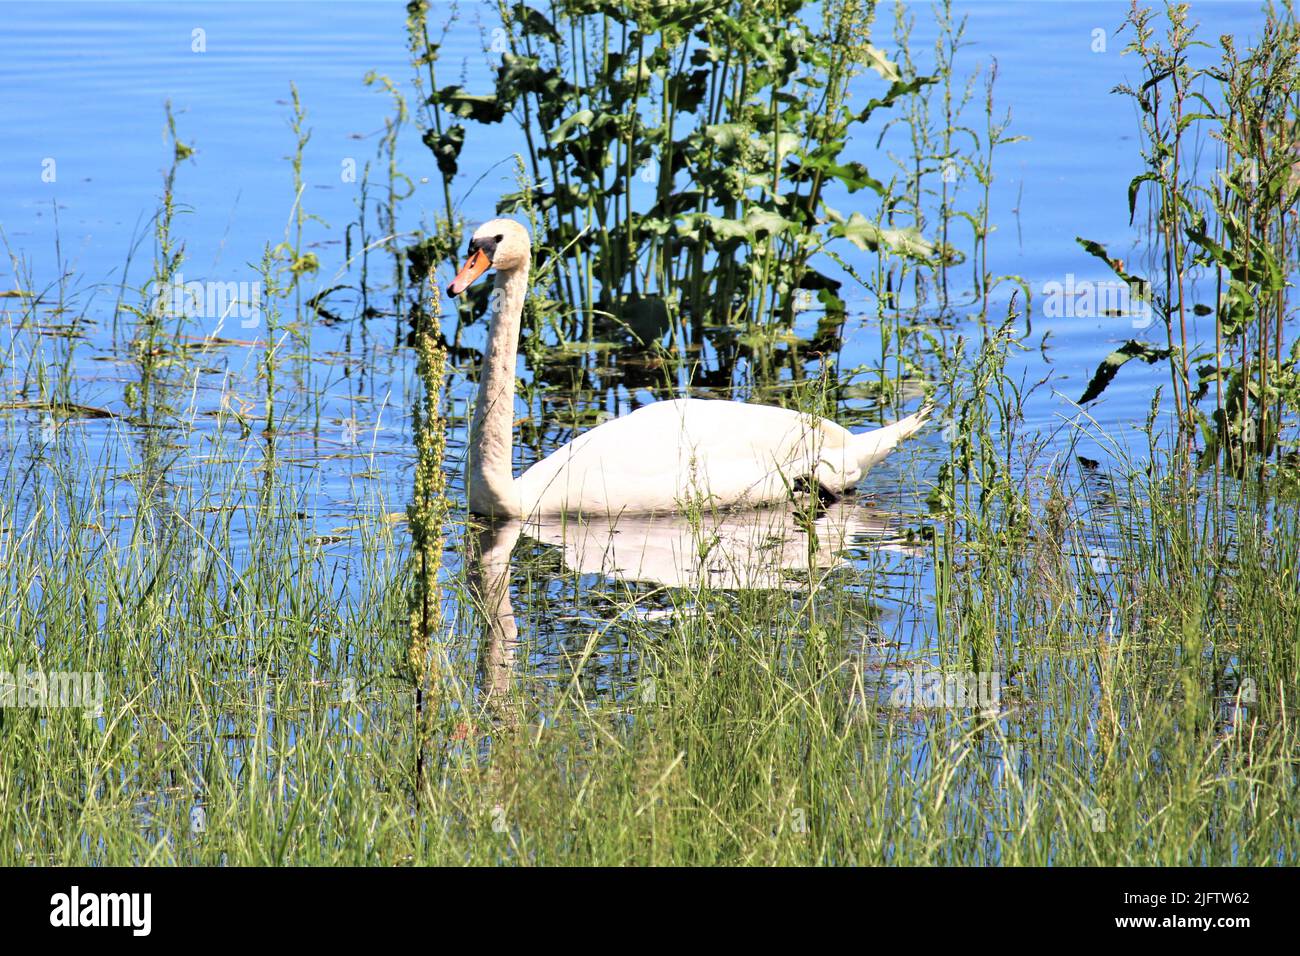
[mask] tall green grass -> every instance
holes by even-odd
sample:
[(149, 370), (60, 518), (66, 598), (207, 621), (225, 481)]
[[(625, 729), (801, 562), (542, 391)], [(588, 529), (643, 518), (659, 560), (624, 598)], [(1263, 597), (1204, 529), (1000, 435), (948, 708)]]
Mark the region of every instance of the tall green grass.
[[(302, 528), (294, 489), (240, 488), (229, 465), (209, 464), (187, 513), (210, 516), (189, 521), (149, 504), (130, 517), (110, 515), (77, 460), (27, 490), (43, 507), (16, 523), (12, 479), (6, 490), (0, 670), (102, 671), (108, 684), (101, 718), (74, 710), (4, 708), (0, 762), (0, 862), (29, 863), (385, 864), (434, 863), (770, 864), (775, 863), (1258, 864), (1296, 861), (1299, 532), (1294, 511), (1218, 510), (1163, 467), (1103, 481), (1057, 474), (1065, 515), (1015, 546), (979, 537), (951, 558), (934, 553), (945, 606), (908, 610), (927, 565), (863, 552), (857, 565), (817, 575), (792, 591), (713, 593), (704, 588), (663, 594), (576, 582), (567, 601), (552, 593), (567, 577), (525, 541), (508, 576), (525, 647), (507, 647), (498, 606), (463, 572), (448, 579), (456, 610), (439, 641), (438, 708), (430, 727), (416, 728), (413, 684), (399, 673), (407, 648), (399, 543), (383, 519), (363, 525), (355, 571), (342, 583)], [(894, 677), (913, 663), (896, 645), (889, 610), (929, 618), (923, 659), (942, 672), (1000, 671), (1004, 696), (996, 718), (965, 709), (890, 705)], [(550, 605), (591, 621), (558, 633), (558, 669), (534, 667), (538, 623)], [(223, 523), (247, 525), (249, 565), (239, 571), (222, 551), (196, 561), (195, 542), (228, 540)], [(635, 615), (633, 604), (667, 607), (668, 616)], [(1088, 542), (1108, 543), (1100, 562)]]

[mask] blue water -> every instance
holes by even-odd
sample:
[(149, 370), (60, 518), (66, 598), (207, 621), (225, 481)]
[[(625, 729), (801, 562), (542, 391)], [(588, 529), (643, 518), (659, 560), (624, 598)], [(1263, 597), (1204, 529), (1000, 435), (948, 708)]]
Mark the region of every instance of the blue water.
[[(128, 287), (145, 281), (152, 251), (151, 224), (170, 157), (163, 103), (172, 103), (180, 139), (195, 150), (176, 175), (177, 232), (184, 242), (186, 281), (251, 282), (264, 249), (290, 236), (294, 205), (288, 99), (296, 83), (312, 134), (304, 156), (306, 243), (322, 267), (304, 280), (303, 295), (359, 280), (359, 259), (345, 257), (345, 232), (359, 215), (359, 181), (346, 181), (346, 170), (371, 164), (371, 203), (382, 194), (386, 160), (378, 154), (392, 99), (380, 86), (363, 83), (368, 72), (388, 76), (409, 100), (415, 98), (401, 3), (44, 3), (0, 5), (0, 67), (4, 128), (0, 144), (0, 223), (8, 261), (0, 269), (0, 290), (32, 287), (44, 295), (43, 315), (83, 314), (87, 324), (72, 350), (78, 403), (121, 412), (126, 382), (111, 329), (125, 262), (133, 255)], [(1128, 3), (958, 3), (968, 22), (957, 73), (979, 73), (967, 121), (982, 130), (983, 77), (996, 59), (995, 112), (1012, 117), (1007, 134), (1026, 138), (998, 149), (991, 200), (990, 272), (1022, 276), (1035, 292), (1032, 334), (1013, 358), (1012, 375), (1031, 387), (1024, 428), (1052, 434), (1048, 450), (1066, 447), (1084, 386), (1107, 351), (1131, 337), (1157, 338), (1159, 329), (1136, 330), (1128, 317), (1052, 318), (1043, 313), (1045, 284), (1112, 278), (1073, 239), (1093, 238), (1124, 258), (1140, 259), (1142, 236), (1128, 221), (1126, 186), (1141, 167), (1134, 106), (1111, 89), (1139, 79), (1139, 66), (1116, 35)], [(296, 458), (305, 509), (322, 535), (364, 512), (402, 511), (409, 493), (413, 355), (395, 347), (394, 317), (361, 323), (356, 295), (345, 292), (337, 300), (344, 322), (313, 327), (310, 348), (322, 360), (305, 386), (322, 391), (320, 405), (301, 409), (285, 449)], [(516, 188), (512, 156), (524, 140), (510, 122), (488, 129), (471, 127), (453, 197), (471, 223), (491, 217), (499, 196)], [(195, 337), (219, 334), (235, 341), (209, 356), (195, 390), (197, 408), (210, 411), (230, 393), (258, 401), (255, 360), (261, 327), (206, 318), (190, 330)], [(448, 27), (438, 64), (439, 83), (489, 90), (497, 57), (483, 52), (496, 16), (493, 6), (462, 4)], [(936, 461), (949, 455), (937, 428), (911, 443), (872, 475), (869, 490), (904, 511), (918, 511)], [(398, 164), (414, 191), (401, 207), (400, 232), (419, 230), (443, 207), (441, 180), (413, 121), (399, 139)], [(1167, 370), (1130, 363), (1090, 413), (1121, 440), (1145, 417), (1153, 386), (1167, 381)], [(1193, 4), (1205, 39), (1232, 32), (1242, 49), (1263, 21), (1255, 2)], [(846, 329), (843, 368), (877, 361), (880, 339), (867, 302), (858, 298)], [(877, 126), (855, 139), (848, 154), (885, 180), (908, 144), (900, 125), (876, 147)], [(924, 70), (937, 32), (928, 4), (909, 4), (915, 23), (911, 49)], [(119, 420), (79, 422), (86, 444), (110, 443), (124, 428)], [(876, 44), (892, 50), (893, 8), (881, 5), (874, 34)], [(451, 411), (462, 415), (473, 381), (463, 369), (453, 379)], [(864, 192), (839, 198), (841, 212), (875, 212)], [(29, 398), (29, 382), (7, 372), (5, 401)], [(457, 489), (463, 431), (450, 435), (452, 486)], [(363, 454), (336, 455), (349, 428), (360, 434)], [(862, 97), (880, 93), (883, 83), (868, 71), (856, 83)], [(429, 21), (435, 36), (454, 8), (435, 2)], [(973, 209), (979, 197), (970, 181), (956, 199), (959, 208)], [(59, 276), (66, 276), (67, 310), (55, 313)], [(599, 400), (617, 412), (629, 398), (616, 390)], [(1102, 458), (1105, 450), (1086, 436), (1075, 450)], [(970, 263), (954, 268), (954, 286), (968, 289)], [(0, 299), (6, 326), (14, 321), (18, 299)], [(952, 242), (968, 250), (971, 240), (957, 221)], [(1006, 283), (995, 298), (995, 316), (1014, 287)], [(389, 262), (376, 253), (370, 268), (391, 274)], [(863, 255), (845, 246), (847, 260), (865, 266)], [(463, 341), (481, 344), (482, 328), (473, 328)], [(196, 416), (197, 434), (212, 426)], [(380, 237), (371, 209), (370, 236)], [(12, 333), (0, 331), (12, 355)], [(1213, 326), (1192, 330), (1204, 340)]]
[[(9, 248), (47, 282), (57, 273), (56, 246), (81, 287), (117, 282), (132, 239), (145, 234), (167, 160), (162, 103), (172, 101), (181, 139), (197, 151), (177, 180), (188, 279), (246, 280), (265, 243), (283, 239), (293, 203), (287, 102), (291, 82), (297, 84), (313, 135), (306, 151), (304, 208), (325, 221), (308, 227), (309, 244), (321, 256), (320, 288), (344, 279), (343, 231), (357, 213), (357, 184), (342, 182), (344, 163), (373, 161), (376, 180), (383, 167), (375, 152), (389, 106), (387, 94), (362, 82), (368, 71), (386, 75), (412, 94), (401, 3), (45, 3), (5, 3), (0, 31), (0, 86), (4, 91), (5, 134), (0, 144), (0, 223)], [(969, 23), (958, 66), (977, 71), (997, 58), (997, 110), (1011, 110), (1011, 133), (1028, 139), (1001, 149), (993, 190), (991, 271), (1024, 276), (1036, 291), (1051, 280), (1107, 278), (1104, 268), (1072, 242), (1076, 234), (1099, 240), (1119, 255), (1140, 240), (1128, 223), (1125, 186), (1140, 167), (1132, 102), (1109, 91), (1137, 75), (1136, 60), (1120, 53), (1126, 39), (1114, 36), (1127, 3), (958, 3)], [(1124, 319), (1072, 319), (1049, 322), (1039, 315), (1034, 332), (1051, 334), (1033, 373), (1049, 361), (1053, 388), (1075, 398), (1109, 345), (1133, 336)], [(472, 221), (491, 216), (497, 196), (514, 188), (511, 155), (523, 141), (508, 123), (470, 132), (455, 199)], [(439, 63), (440, 81), (488, 89), (495, 58), (481, 51), (495, 15), (489, 7), (465, 4), (447, 34)], [(442, 209), (441, 183), (413, 124), (408, 125), (400, 145), (400, 166), (415, 186), (401, 226), (417, 228), (422, 211)], [(1128, 367), (1096, 411), (1102, 422), (1121, 422), (1139, 414), (1162, 371)], [(1262, 22), (1256, 3), (1195, 3), (1194, 14), (1208, 40), (1230, 31), (1243, 43)], [(936, 29), (926, 4), (910, 4), (916, 23), (912, 46), (923, 65)], [(874, 145), (874, 131), (852, 147), (879, 178), (888, 174), (890, 162)], [(1045, 425), (1070, 407), (1045, 395), (1031, 404), (1032, 425)], [(884, 46), (894, 11), (882, 5), (874, 32)], [(864, 93), (877, 91), (880, 81), (870, 72), (858, 83)], [(451, 5), (434, 3), (431, 24), (451, 14)], [(1106, 52), (1093, 52), (1097, 29), (1106, 31)], [(56, 163), (53, 183), (42, 180), (48, 159)], [(885, 150), (905, 147), (901, 135), (886, 139)], [(87, 403), (112, 402), (112, 394), (91, 395)], [(200, 29), (205, 51), (193, 50)]]
[[(283, 370), (278, 382), (289, 419), (276, 441), (285, 492), (305, 526), (289, 532), (317, 536), (325, 556), (313, 569), (346, 602), (399, 580), (413, 459), (409, 410), (418, 395), (412, 350), (396, 345), (405, 323), (388, 313), (363, 319), (357, 230), (362, 170), (370, 163), (369, 239), (383, 239), (372, 205), (384, 192), (387, 160), (379, 152), (392, 97), (366, 74), (387, 75), (416, 108), (401, 2), (140, 3), (4, 2), (0, 4), (0, 289), (39, 292), (38, 321), (53, 328), (80, 320), (74, 339), (16, 331), (24, 299), (0, 297), (0, 406), (42, 397), (42, 375), (70, 360), (76, 402), (126, 416), (136, 372), (122, 346), (127, 317), (113, 315), (118, 300), (136, 303), (153, 255), (152, 221), (171, 159), (163, 105), (170, 100), (180, 139), (195, 151), (177, 170), (175, 232), (184, 241), (184, 280), (253, 283), (265, 248), (291, 237), (294, 206), (289, 96), (296, 84), (311, 132), (304, 159), (305, 246), (319, 257), (321, 271), (304, 277), (302, 298), (342, 284), (328, 302), (342, 321), (312, 325), (307, 372)], [(995, 113), (1011, 115), (1007, 134), (1025, 138), (998, 149), (990, 200), (990, 272), (1023, 277), (1035, 294), (1025, 351), (1012, 352), (1011, 375), (1028, 390), (1023, 430), (1047, 435), (1039, 462), (1073, 453), (1110, 459), (1073, 404), (1105, 354), (1131, 337), (1159, 341), (1159, 328), (1136, 329), (1129, 317), (1052, 317), (1045, 312), (1045, 286), (1112, 279), (1073, 239), (1087, 236), (1133, 264), (1143, 262), (1141, 223), (1129, 226), (1126, 187), (1142, 167), (1135, 108), (1112, 88), (1139, 81), (1139, 66), (1115, 34), (1129, 3), (968, 2), (956, 7), (969, 20), (956, 71), (978, 74), (966, 121), (982, 131), (983, 79), (996, 59)], [(191, 385), (164, 440), (173, 464), (157, 487), (178, 515), (210, 530), (214, 507), (257, 491), (265, 440), (216, 425), (215, 409), (234, 403), (259, 416), (265, 384), (258, 376), (266, 325), (208, 316), (194, 320), (188, 334), (229, 340), (192, 358)], [(508, 666), (569, 676), (592, 633), (604, 635), (586, 671), (600, 694), (636, 687), (638, 654), (608, 615), (654, 623), (680, 603), (670, 588), (584, 571), (550, 543), (513, 551), (534, 565), (512, 594), (522, 651), (507, 647)], [(919, 656), (929, 651), (935, 613), (927, 549), (858, 536), (849, 547), (847, 573), (834, 572), (825, 585), (863, 600), (862, 633), (843, 635), (869, 679), (891, 686), (874, 654)], [(112, 417), (76, 418), (56, 432), (89, 484), (108, 472), (104, 522), (125, 539), (135, 531), (141, 449), (150, 431)], [(949, 448), (939, 427), (906, 444), (864, 482), (860, 497), (895, 532), (934, 522), (924, 498)], [(471, 223), (493, 216), (498, 197), (517, 188), (512, 157), (524, 140), (510, 122), (488, 129), (470, 127), (453, 198)], [(462, 3), (442, 42), (438, 83), (488, 91), (497, 59), (485, 51), (496, 5)], [(1168, 370), (1130, 362), (1088, 414), (1140, 458), (1146, 439), (1136, 431)], [(397, 223), (403, 245), (443, 210), (442, 181), (412, 119), (399, 134), (397, 161), (412, 190)], [(55, 459), (37, 413), (0, 409), (0, 453), (11, 462), (6, 482), (27, 481)], [(443, 567), (449, 579), (462, 573), (460, 467), (473, 369), (463, 366), (451, 378), (448, 471), (456, 504)], [(1258, 3), (1195, 2), (1192, 10), (1207, 41), (1232, 32), (1243, 49), (1263, 23)], [(901, 125), (875, 141), (890, 114), (879, 112), (847, 152), (886, 182), (909, 147)], [(880, 360), (873, 302), (851, 298), (841, 368), (870, 367)], [(928, 4), (912, 2), (912, 51), (922, 70), (928, 67), (937, 30)], [(237, 461), (227, 488), (191, 487), (195, 475), (213, 458)], [(525, 466), (567, 434), (564, 424), (547, 421), (538, 445), (520, 443), (518, 466)], [(1103, 477), (1085, 479), (1079, 513), (1116, 507)], [(839, 410), (853, 424), (893, 416), (860, 394)], [(609, 412), (625, 411), (632, 396), (617, 382), (602, 395), (573, 397)], [(370, 564), (358, 542), (380, 527), (393, 529), (394, 548)], [(228, 525), (236, 568), (250, 562), (243, 514)], [(892, 51), (893, 7), (880, 6), (873, 42)], [(875, 213), (868, 190), (835, 198), (842, 213)], [(979, 337), (972, 307), (960, 307), (948, 336)], [(448, 628), (481, 634), (472, 614), (450, 606)], [(371, 280), (386, 282), (393, 268), (380, 248), (370, 258)], [(881, 79), (868, 71), (856, 83), (858, 100), (881, 93)], [(39, 504), (59, 507), (58, 478), (42, 483)], [(454, 8), (435, 2), (429, 20), (435, 37)], [(256, 643), (255, 622), (240, 622), (229, 640)], [(395, 662), (366, 660), (356, 673), (388, 675)], [(970, 211), (980, 198), (968, 180), (955, 202)], [(954, 289), (969, 290), (970, 262), (952, 270)], [(990, 310), (996, 320), (1014, 286), (1001, 285)], [(958, 220), (951, 242), (969, 251), (972, 237)], [(925, 747), (903, 748), (896, 760), (924, 761)], [(1214, 326), (1192, 317), (1192, 335), (1210, 339)], [(845, 245), (844, 258), (865, 270), (867, 258)], [(479, 326), (462, 337), (472, 347), (484, 340)], [(1032, 733), (1054, 718), (1036, 714)], [(521, 401), (518, 418), (539, 414)], [(41, 582), (26, 597), (39, 607)]]

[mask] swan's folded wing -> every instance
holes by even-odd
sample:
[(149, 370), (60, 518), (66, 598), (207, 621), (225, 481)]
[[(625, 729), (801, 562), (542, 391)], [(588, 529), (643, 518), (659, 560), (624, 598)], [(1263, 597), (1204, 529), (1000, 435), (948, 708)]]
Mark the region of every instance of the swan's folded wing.
[(855, 455), (849, 447), (850, 433), (831, 422), (786, 409), (724, 401), (682, 400), (656, 403), (603, 424), (562, 447), (524, 473), (520, 481), (525, 510), (536, 513), (682, 510), (694, 504), (756, 505), (785, 499), (804, 482), (813, 481), (837, 492), (856, 483), (860, 475)]

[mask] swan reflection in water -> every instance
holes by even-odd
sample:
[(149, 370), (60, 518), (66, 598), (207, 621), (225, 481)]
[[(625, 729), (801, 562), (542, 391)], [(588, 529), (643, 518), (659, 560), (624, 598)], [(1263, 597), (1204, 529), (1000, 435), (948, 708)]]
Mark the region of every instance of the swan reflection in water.
[(909, 553), (916, 550), (899, 537), (897, 519), (870, 510), (853, 501), (842, 500), (812, 511), (804, 504), (744, 511), (721, 511), (696, 515), (606, 515), (568, 519), (500, 520), (469, 530), (471, 549), (468, 580), (470, 595), (487, 625), (481, 660), (483, 697), (497, 709), (508, 704), (518, 645), (518, 629), (510, 593), (511, 554), (521, 535), (561, 551), (565, 567), (579, 575), (597, 575), (620, 581), (689, 590), (801, 590), (816, 582), (809, 572), (817, 574), (848, 563), (850, 548), (869, 548)]

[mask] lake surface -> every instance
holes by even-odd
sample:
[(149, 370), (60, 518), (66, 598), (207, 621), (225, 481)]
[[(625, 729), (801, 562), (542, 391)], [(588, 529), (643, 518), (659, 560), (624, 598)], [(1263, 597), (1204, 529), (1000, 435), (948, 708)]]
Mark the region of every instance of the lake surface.
[[(410, 493), (413, 456), (409, 411), (419, 393), (403, 318), (382, 310), (365, 317), (356, 252), (359, 188), (343, 171), (372, 164), (372, 191), (381, 190), (380, 137), (392, 108), (388, 93), (362, 82), (369, 70), (390, 77), (408, 97), (412, 91), (402, 3), (70, 3), (4, 4), (0, 46), (5, 132), (0, 148), (0, 222), (8, 260), (0, 289), (34, 289), (49, 334), (14, 333), (18, 299), (0, 299), (6, 322), (5, 402), (38, 398), (40, 367), (70, 363), (74, 402), (110, 414), (73, 420), (67, 433), (88, 459), (116, 476), (108, 492), (124, 515), (140, 491), (131, 481), (140, 432), (123, 416), (132, 375), (114, 316), (123, 284), (135, 287), (148, 276), (152, 225), (171, 148), (165, 137), (164, 102), (173, 104), (179, 138), (195, 151), (176, 176), (176, 233), (183, 241), (185, 281), (254, 282), (264, 248), (286, 238), (294, 207), (288, 98), (296, 83), (311, 131), (303, 168), (306, 247), (318, 255), (321, 270), (305, 279), (302, 296), (344, 285), (328, 302), (338, 321), (311, 325), (310, 361), (281, 380), (293, 423), (280, 441), (278, 467), (297, 491), (297, 508), (330, 555), (343, 597), (364, 586), (366, 569), (357, 565), (357, 537), (386, 519), (398, 527)], [(1021, 275), (1036, 293), (1028, 349), (1012, 356), (1012, 377), (1038, 386), (1025, 405), (1025, 430), (1048, 435), (1045, 457), (1069, 453), (1107, 461), (1106, 445), (1065, 426), (1079, 412), (1073, 403), (1106, 353), (1130, 337), (1157, 338), (1159, 329), (1135, 330), (1129, 317), (1055, 318), (1043, 313), (1046, 284), (1109, 278), (1073, 237), (1093, 238), (1123, 257), (1140, 256), (1140, 235), (1128, 222), (1126, 184), (1141, 168), (1134, 108), (1111, 88), (1138, 75), (1117, 36), (1127, 3), (958, 3), (969, 24), (957, 71), (972, 72), (997, 59), (996, 100), (1014, 117), (1010, 132), (1028, 138), (999, 152), (992, 194), (991, 272)], [(863, 482), (860, 501), (881, 526), (856, 533), (846, 557), (858, 571), (870, 570), (892, 639), (909, 648), (925, 646), (926, 556), (899, 543), (930, 521), (924, 501), (947, 447), (937, 426), (907, 444)], [(217, 436), (215, 410), (232, 402), (259, 409), (263, 326), (234, 317), (197, 319), (191, 335), (229, 340), (204, 351), (169, 438), (176, 457), (164, 492), (183, 509), (203, 504), (185, 495), (187, 476), (211, 455), (247, 456), (250, 483), (262, 454), (258, 437)], [(566, 575), (558, 549), (542, 541), (530, 554), (554, 575), (546, 595), (516, 595), (515, 607), (534, 665), (544, 672), (593, 618), (588, 592), (613, 583), (597, 569)], [(507, 123), (489, 130), (470, 128), (455, 199), (472, 223), (492, 217), (498, 196), (515, 188), (511, 156), (522, 144), (516, 131)], [(484, 91), (490, 84), (495, 60), (483, 51), (495, 8), (462, 3), (443, 44), (439, 81)], [(1167, 370), (1130, 363), (1090, 414), (1121, 443), (1145, 418), (1154, 385), (1167, 381)], [(397, 159), (415, 192), (400, 206), (399, 230), (419, 230), (441, 206), (441, 182), (416, 129), (408, 124), (398, 144)], [(1242, 47), (1263, 21), (1254, 3), (1196, 3), (1193, 10), (1207, 39), (1234, 32)], [(665, 394), (612, 376), (607, 388), (570, 397), (573, 414), (589, 421)], [(880, 338), (868, 302), (852, 302), (839, 366), (864, 370), (880, 360)], [(466, 402), (473, 396), (473, 369), (461, 362), (450, 391), (449, 475), (459, 511)], [(2, 440), (10, 457), (38, 457), (39, 414), (13, 408), (3, 413)], [(880, 178), (907, 144), (895, 129), (877, 150), (874, 130), (853, 143), (852, 152)], [(856, 426), (888, 420), (894, 415), (865, 393), (845, 401), (840, 418)], [(569, 435), (569, 421), (550, 421), (518, 454), (522, 468)], [(936, 33), (928, 5), (915, 4), (914, 52), (923, 68)], [(445, 559), (448, 576), (460, 572), (460, 525), (454, 523)], [(886, 47), (893, 11), (882, 7), (875, 36)], [(471, 349), (483, 343), (483, 328), (473, 327), (461, 339)], [(435, 2), (429, 20), (436, 26), (452, 9)], [(611, 363), (636, 362), (635, 350), (621, 349)], [(858, 82), (865, 96), (879, 81), (869, 73)], [(960, 315), (952, 333), (978, 334)], [(1106, 51), (1094, 52), (1097, 29), (1105, 31)], [(393, 269), (376, 251), (371, 270)], [(538, 412), (520, 402), (519, 418)], [(1194, 334), (1213, 337), (1212, 322)]]

